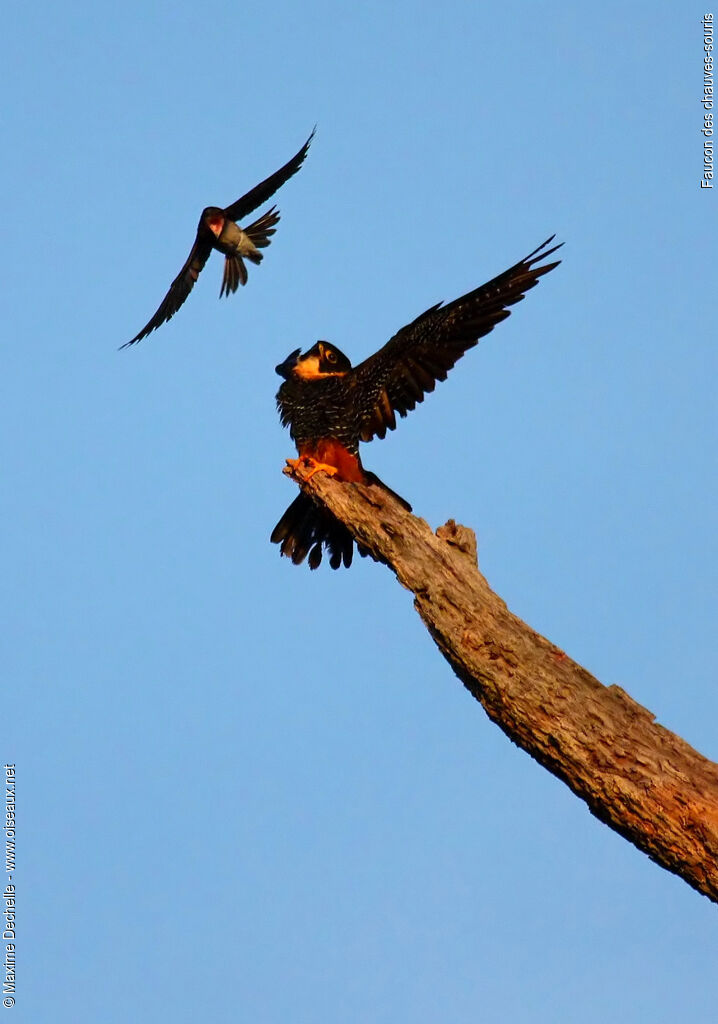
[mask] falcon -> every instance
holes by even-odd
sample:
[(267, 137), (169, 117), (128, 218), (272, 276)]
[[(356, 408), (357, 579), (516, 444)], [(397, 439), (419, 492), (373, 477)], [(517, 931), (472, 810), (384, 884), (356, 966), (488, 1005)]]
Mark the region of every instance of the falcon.
[(136, 336), (120, 348), (125, 348), (137, 342), (172, 318), (186, 300), (213, 249), (225, 255), (224, 271), (220, 297), (236, 292), (238, 286), (246, 284), (248, 277), (244, 259), (259, 265), (264, 255), (259, 251), (268, 246), (281, 216), (274, 206), (250, 225), (241, 227), (237, 222), (270, 198), (302, 166), (314, 135), (314, 129), (302, 148), (285, 165), (226, 208), (211, 206), (204, 209), (200, 218), (194, 243), (186, 261), (154, 315)]
[[(383, 485), (375, 475), (363, 468), (358, 446), (395, 429), (398, 416), (404, 417), (434, 389), (437, 381), (443, 381), (460, 357), (510, 314), (510, 309), (547, 273), (559, 265), (560, 261), (546, 262), (562, 245), (551, 246), (553, 235), (528, 256), (492, 280), (448, 304), (437, 303), (396, 333), (380, 350), (354, 368), (346, 355), (328, 341), (319, 341), (305, 353), (295, 349), (275, 370), (284, 380), (276, 396), (282, 426), (288, 426), (300, 458), (286, 461), (294, 468), (301, 464), (310, 475), (322, 470), (342, 481)], [(301, 492), (283, 515), (270, 537), (296, 565), (307, 557), (310, 568), (317, 568), (326, 548), (332, 568), (351, 565), (354, 540), (345, 526)], [(358, 544), (360, 555), (369, 553)], [(409, 511), (410, 505), (398, 498)]]

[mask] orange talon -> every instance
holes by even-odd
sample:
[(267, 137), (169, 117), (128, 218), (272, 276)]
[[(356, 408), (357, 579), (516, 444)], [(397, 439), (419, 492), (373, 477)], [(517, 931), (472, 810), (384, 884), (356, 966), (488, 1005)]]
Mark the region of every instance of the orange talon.
[[(337, 467), (325, 463), (321, 463), (310, 460), (314, 464), (305, 479), (306, 481), (310, 480), (317, 472), (322, 471), (331, 476), (336, 475), (338, 471)], [(305, 466), (306, 468), (306, 461)]]
[(337, 467), (326, 463), (319, 462), (310, 456), (305, 455), (295, 459), (286, 459), (287, 464), (295, 473), (299, 472), (300, 467), (304, 470), (311, 470), (304, 478), (306, 482), (311, 479), (317, 472), (322, 471), (331, 477), (339, 472)]

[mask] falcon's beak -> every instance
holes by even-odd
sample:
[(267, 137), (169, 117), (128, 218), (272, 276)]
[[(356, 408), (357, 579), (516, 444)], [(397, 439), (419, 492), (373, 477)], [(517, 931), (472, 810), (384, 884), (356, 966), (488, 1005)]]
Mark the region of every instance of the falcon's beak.
[(301, 351), (300, 347), (291, 353), (285, 360), (283, 363), (278, 364), (275, 368), (275, 372), (286, 380), (290, 378), (293, 369), (297, 363)]

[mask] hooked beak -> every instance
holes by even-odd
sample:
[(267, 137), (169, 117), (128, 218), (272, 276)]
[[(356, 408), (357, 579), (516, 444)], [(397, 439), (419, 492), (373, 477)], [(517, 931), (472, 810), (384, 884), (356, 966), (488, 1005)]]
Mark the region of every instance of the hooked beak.
[(302, 348), (298, 348), (291, 353), (285, 360), (283, 363), (278, 364), (275, 368), (275, 372), (286, 380), (290, 378), (291, 373), (297, 362)]

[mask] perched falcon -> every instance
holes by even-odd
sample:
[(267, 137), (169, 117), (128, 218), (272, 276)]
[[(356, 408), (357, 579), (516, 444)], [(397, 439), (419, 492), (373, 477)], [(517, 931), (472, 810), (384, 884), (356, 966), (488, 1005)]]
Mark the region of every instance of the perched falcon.
[[(556, 267), (560, 261), (544, 263), (561, 245), (550, 247), (554, 235), (525, 258), (491, 281), (446, 305), (436, 304), (399, 331), (385, 346), (356, 367), (332, 344), (321, 340), (305, 353), (295, 349), (275, 371), (284, 378), (276, 399), (282, 424), (289, 427), (300, 458), (288, 461), (291, 466), (300, 462), (313, 471), (322, 470), (344, 481), (381, 484), (377, 477), (362, 467), (358, 443), (385, 437), (387, 430), (396, 429), (396, 413), (403, 417), (434, 390), (437, 381), (443, 381), (458, 359), (511, 313), (509, 307), (520, 301), (542, 276)], [(321, 564), (323, 546), (327, 548), (332, 568), (351, 564), (354, 543), (347, 528), (318, 505), (301, 492), (272, 531), (271, 541), (281, 545), (281, 552), (298, 565), (306, 556), (312, 569)]]
[(290, 178), (301, 168), (314, 135), (313, 130), (308, 139), (296, 155), (277, 171), (226, 208), (206, 207), (201, 214), (194, 243), (186, 261), (154, 315), (136, 336), (121, 347), (132, 345), (173, 317), (186, 300), (213, 248), (226, 256), (220, 297), (234, 292), (248, 280), (244, 258), (258, 265), (264, 256), (259, 250), (268, 246), (280, 218), (275, 206), (253, 223), (243, 228), (236, 222), (246, 216), (267, 200)]

